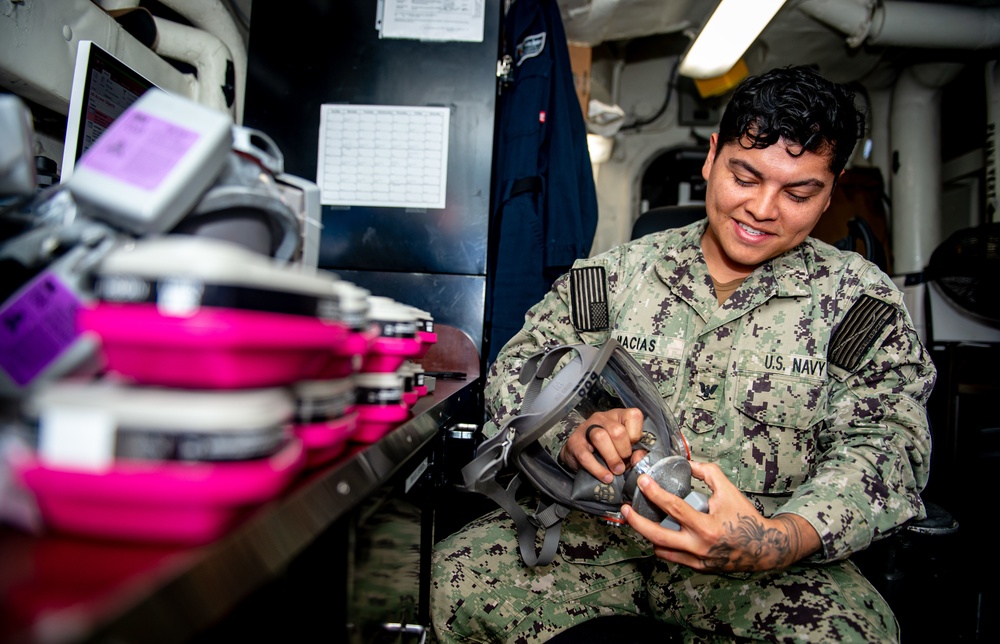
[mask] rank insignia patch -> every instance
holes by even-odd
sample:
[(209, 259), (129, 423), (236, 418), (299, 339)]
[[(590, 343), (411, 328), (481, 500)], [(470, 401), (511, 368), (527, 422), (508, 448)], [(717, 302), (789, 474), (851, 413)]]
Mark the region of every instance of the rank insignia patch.
[(603, 266), (570, 269), (570, 302), (572, 321), (577, 331), (601, 331), (609, 329), (609, 318), (606, 271)]
[(892, 305), (864, 294), (851, 308), (832, 336), (828, 352), (828, 359), (831, 364), (850, 372), (856, 369), (881, 332), (894, 319), (894, 310)]

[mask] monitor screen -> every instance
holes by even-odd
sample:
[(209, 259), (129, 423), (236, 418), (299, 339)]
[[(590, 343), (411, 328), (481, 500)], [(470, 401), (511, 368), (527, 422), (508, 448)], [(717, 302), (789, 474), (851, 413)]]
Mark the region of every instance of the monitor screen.
[(82, 155), (115, 119), (144, 93), (156, 85), (114, 56), (90, 41), (79, 41), (67, 117), (67, 124), (60, 179), (65, 182), (70, 176), (76, 163)]

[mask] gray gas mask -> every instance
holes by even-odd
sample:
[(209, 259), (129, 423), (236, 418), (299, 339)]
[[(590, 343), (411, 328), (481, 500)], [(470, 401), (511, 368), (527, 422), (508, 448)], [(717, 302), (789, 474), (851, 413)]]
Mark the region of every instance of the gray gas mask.
[[(521, 412), (504, 423), (499, 432), (479, 446), (476, 457), (462, 470), (467, 488), (489, 496), (511, 514), (517, 524), (521, 554), (527, 565), (543, 565), (550, 562), (556, 551), (560, 523), (571, 508), (596, 515), (612, 523), (624, 523), (619, 507), (628, 501), (636, 512), (669, 528), (677, 525), (656, 506), (645, 499), (636, 483), (641, 473), (647, 473), (666, 490), (687, 500), (694, 507), (705, 509), (704, 498), (691, 490), (691, 472), (688, 448), (670, 411), (645, 371), (618, 342), (611, 338), (600, 348), (582, 344), (557, 346), (531, 356), (522, 367), (520, 383), (527, 386)], [(575, 473), (560, 465), (537, 439), (557, 426), (571, 432), (594, 413), (618, 408), (638, 408), (643, 414), (643, 434), (635, 448), (647, 451), (641, 460), (607, 485), (582, 469)], [(542, 507), (529, 517), (514, 499), (522, 477), (530, 482), (545, 499)], [(546, 531), (541, 553), (535, 553), (535, 535), (539, 529)], [(505, 488), (496, 478), (515, 467), (515, 476)]]

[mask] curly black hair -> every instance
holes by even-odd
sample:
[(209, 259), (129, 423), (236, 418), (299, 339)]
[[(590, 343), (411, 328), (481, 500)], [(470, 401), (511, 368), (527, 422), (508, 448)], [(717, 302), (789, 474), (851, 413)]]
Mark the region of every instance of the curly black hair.
[(813, 67), (804, 65), (777, 69), (744, 79), (735, 90), (722, 117), (719, 130), (719, 146), (734, 142), (748, 149), (765, 148), (781, 140), (800, 148), (796, 155), (807, 151), (822, 154), (832, 152), (830, 167), (836, 177), (849, 160), (857, 141), (865, 133), (865, 115), (855, 104), (855, 94), (848, 87), (828, 80)]

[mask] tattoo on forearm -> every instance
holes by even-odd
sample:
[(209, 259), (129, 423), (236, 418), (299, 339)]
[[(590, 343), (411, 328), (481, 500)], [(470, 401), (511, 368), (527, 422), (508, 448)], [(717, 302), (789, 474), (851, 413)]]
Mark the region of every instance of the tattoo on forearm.
[(726, 524), (726, 532), (721, 539), (709, 552), (703, 561), (710, 570), (727, 571), (750, 571), (779, 570), (789, 566), (806, 554), (801, 552), (802, 541), (798, 526), (790, 517), (780, 515), (773, 520), (781, 523), (784, 530), (766, 527), (761, 517), (741, 515), (737, 524)]

